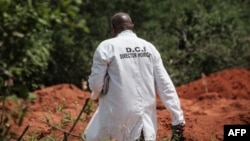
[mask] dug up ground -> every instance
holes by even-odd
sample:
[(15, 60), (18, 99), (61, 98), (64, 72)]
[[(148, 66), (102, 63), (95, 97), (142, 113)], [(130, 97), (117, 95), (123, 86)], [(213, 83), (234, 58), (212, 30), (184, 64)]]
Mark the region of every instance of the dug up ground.
[[(184, 133), (186, 141), (223, 141), (223, 129), (224, 125), (233, 124), (250, 124), (250, 71), (245, 69), (238, 68), (234, 68), (211, 74), (207, 76), (203, 76), (199, 79), (189, 83), (176, 87), (181, 102), (181, 106), (184, 111), (184, 115), (186, 120), (186, 125)], [(21, 127), (17, 126), (12, 122), (11, 132), (15, 133), (19, 137), (27, 126), (28, 129), (23, 138), (26, 141), (34, 140), (51, 141), (61, 141), (64, 137), (64, 133), (72, 131), (68, 137), (68, 141), (80, 141), (78, 137), (84, 130), (97, 106), (97, 101), (89, 101), (87, 107), (85, 107), (84, 112), (81, 116), (79, 121), (75, 125), (73, 129), (71, 129), (84, 104), (90, 95), (90, 91), (84, 91), (71, 84), (62, 84), (48, 87), (35, 91), (37, 98), (36, 100), (26, 103), (29, 107)], [(167, 141), (171, 135), (171, 121), (169, 113), (157, 97), (157, 108), (158, 124), (157, 141)], [(7, 103), (7, 111), (8, 111), (18, 108), (16, 104), (9, 102), (11, 103)]]

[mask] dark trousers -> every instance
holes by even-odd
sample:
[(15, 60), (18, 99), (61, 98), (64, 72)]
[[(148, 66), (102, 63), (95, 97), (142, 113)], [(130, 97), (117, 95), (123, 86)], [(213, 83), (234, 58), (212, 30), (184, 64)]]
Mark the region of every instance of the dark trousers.
[(139, 136), (139, 139), (135, 140), (138, 141), (145, 141), (143, 133), (143, 129), (141, 132), (140, 138)]

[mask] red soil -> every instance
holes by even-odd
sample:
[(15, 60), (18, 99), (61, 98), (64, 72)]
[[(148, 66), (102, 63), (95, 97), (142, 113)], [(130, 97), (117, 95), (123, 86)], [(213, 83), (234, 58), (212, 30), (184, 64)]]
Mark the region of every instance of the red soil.
[[(223, 125), (230, 124), (250, 124), (250, 71), (243, 69), (229, 69), (231, 70), (226, 70), (206, 76), (204, 76), (200, 79), (176, 88), (180, 98), (186, 121), (186, 125), (184, 134), (187, 141), (196, 141), (223, 140)], [(28, 112), (24, 119), (21, 127), (16, 126), (12, 126), (10, 130), (20, 135), (26, 126), (31, 125), (23, 138), (28, 141), (33, 137), (39, 139), (52, 138), (56, 140), (62, 140), (64, 135), (61, 130), (69, 131), (72, 126), (74, 121), (80, 112), (83, 105), (90, 94), (89, 92), (85, 92), (70, 84), (62, 84), (49, 87), (34, 92), (37, 96), (36, 100), (28, 104), (29, 108)], [(168, 112), (158, 98), (157, 100), (158, 128), (158, 141), (170, 138), (171, 134), (170, 125), (171, 127), (171, 120)], [(73, 134), (77, 135), (81, 134), (89, 121), (94, 111), (86, 110), (90, 112), (90, 115), (83, 114), (80, 121), (76, 125), (72, 133)], [(92, 109), (96, 109), (97, 103), (94, 101), (90, 101), (90, 105)], [(77, 141), (80, 139), (69, 135), (68, 140), (73, 141)], [(15, 106), (9, 103), (8, 108), (14, 110)]]

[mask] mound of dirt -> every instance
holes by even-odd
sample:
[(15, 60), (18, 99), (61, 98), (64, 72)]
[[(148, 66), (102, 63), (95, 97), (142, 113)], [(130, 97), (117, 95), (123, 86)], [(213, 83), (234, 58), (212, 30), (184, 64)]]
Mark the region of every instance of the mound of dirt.
[(230, 70), (225, 70), (221, 72), (215, 73), (208, 76), (204, 76), (200, 79), (192, 82), (188, 84), (183, 85), (177, 88), (179, 94), (181, 98), (187, 99), (191, 99), (196, 98), (202, 95), (202, 94), (211, 93), (217, 93), (223, 97), (223, 98), (232, 99), (250, 99), (250, 74), (248, 70), (242, 69), (228, 69)]
[[(243, 69), (229, 69), (231, 70), (226, 70), (206, 76), (204, 76), (200, 79), (176, 88), (180, 98), (186, 121), (186, 128), (184, 134), (187, 141), (223, 140), (223, 126), (227, 124), (250, 124), (250, 71)], [(16, 132), (19, 136), (28, 124), (29, 128), (24, 138), (26, 140), (33, 138), (41, 139), (42, 138), (52, 138), (56, 140), (61, 140), (63, 137), (63, 131), (69, 131), (81, 110), (86, 99), (90, 97), (90, 92), (85, 92), (70, 84), (61, 84), (54, 86), (48, 87), (34, 92), (38, 98), (29, 104), (29, 111), (24, 119), (21, 127), (14, 126), (10, 129)], [(171, 121), (169, 113), (158, 98), (157, 99), (158, 131), (157, 140), (169, 139), (171, 135)], [(85, 113), (84, 113), (72, 132), (73, 136), (69, 135), (68, 140), (73, 141), (78, 141), (80, 138), (75, 137), (83, 132), (93, 113), (97, 106), (96, 101), (90, 101), (89, 107), (85, 108)]]
[[(176, 88), (179, 95), (186, 120), (186, 127), (184, 133), (187, 141), (198, 141), (219, 140), (223, 140), (223, 131), (224, 125), (231, 124), (250, 124), (250, 71), (243, 69), (229, 69), (206, 76), (203, 75), (200, 79), (178, 87)], [(159, 131), (158, 133), (160, 137), (159, 139), (165, 136), (170, 134), (169, 130), (169, 114), (164, 109), (162, 104), (159, 99), (157, 104), (158, 112)], [(167, 124), (168, 126), (161, 126)]]

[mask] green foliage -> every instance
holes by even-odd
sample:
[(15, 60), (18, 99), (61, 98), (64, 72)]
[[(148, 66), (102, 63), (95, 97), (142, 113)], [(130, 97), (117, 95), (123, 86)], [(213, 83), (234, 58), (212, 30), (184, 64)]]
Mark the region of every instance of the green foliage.
[[(57, 79), (63, 75), (72, 74), (75, 73), (62, 71), (66, 64), (66, 68), (75, 68), (71, 66), (68, 66), (69, 62), (63, 62), (63, 60), (58, 60), (57, 53), (63, 57), (71, 60), (72, 61), (80, 61), (81, 57), (74, 58), (74, 55), (80, 51), (69, 48), (75, 46), (74, 41), (74, 32), (76, 31), (85, 33), (89, 31), (85, 24), (85, 20), (78, 15), (79, 10), (79, 6), (82, 2), (81, 0), (67, 1), (63, 0), (54, 2), (44, 1), (33, 1), (31, 0), (21, 1), (15, 0), (17, 1), (1, 1), (1, 13), (0, 17), (1, 21), (0, 31), (1, 35), (0, 46), (0, 66), (6, 69), (12, 73), (15, 79), (15, 84), (25, 85), (30, 91), (41, 87), (49, 83), (51, 79), (54, 79), (53, 73), (48, 66), (57, 65), (56, 70), (60, 70), (54, 74)], [(60, 35), (60, 40), (54, 40), (53, 36)], [(57, 62), (64, 65), (62, 66), (53, 63)], [(61, 48), (66, 48), (69, 50), (61, 50)], [(72, 78), (76, 80), (76, 77)]]
[[(51, 48), (50, 41), (48, 37), (50, 33), (42, 19), (39, 14), (32, 5), (31, 1), (19, 3), (17, 2), (9, 2), (8, 0), (8, 4), (2, 9), (6, 9), (5, 11), (1, 11), (1, 26), (0, 31), (1, 35), (1, 46), (0, 48), (1, 52), (0, 61), (0, 65), (12, 73), (16, 84), (25, 85), (30, 89), (32, 89), (34, 85), (42, 85), (42, 83), (39, 83), (39, 76), (44, 75), (44, 70), (45, 72), (47, 66), (47, 62), (49, 58), (49, 48)], [(1, 4), (2, 8), (4, 6)]]
[(200, 77), (201, 73), (209, 74), (220, 70), (235, 67), (241, 67), (248, 68), (250, 67), (248, 62), (249, 56), (249, 27), (247, 26), (249, 23), (249, 11), (246, 5), (249, 6), (249, 2), (243, 1), (240, 4), (233, 1), (205, 1), (189, 0), (188, 2), (179, 0), (181, 1), (159, 1), (154, 3), (151, 7), (152, 10), (145, 14), (151, 17), (146, 17), (144, 23), (138, 28), (143, 28), (143, 32), (138, 32), (145, 38), (153, 42), (157, 47), (162, 55), (165, 66), (171, 75), (176, 85), (178, 85), (189, 82)]

